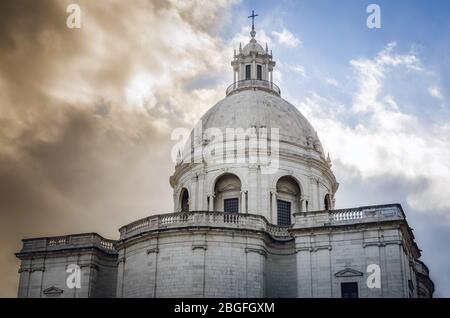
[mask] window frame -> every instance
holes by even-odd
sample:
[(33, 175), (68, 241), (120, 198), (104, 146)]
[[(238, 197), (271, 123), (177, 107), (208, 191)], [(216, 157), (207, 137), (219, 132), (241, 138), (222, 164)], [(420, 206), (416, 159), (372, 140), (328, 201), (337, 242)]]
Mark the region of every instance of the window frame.
[[(292, 224), (292, 208), (293, 204), (291, 200), (284, 200), (280, 198), (277, 198), (277, 225), (284, 226), (288, 226)], [(289, 224), (280, 224), (280, 204), (278, 203), (282, 202), (283, 204), (286, 203), (289, 205)]]
[[(226, 213), (239, 213), (240, 202), (239, 197), (231, 196), (229, 197), (224, 197), (223, 200), (223, 211)], [(231, 201), (232, 200), (236, 200), (237, 203), (236, 208), (237, 206), (237, 211), (226, 211), (226, 206), (225, 202), (227, 201)]]
[(257, 80), (262, 80), (262, 65), (258, 64), (257, 67)]
[(247, 64), (246, 66), (245, 64), (245, 80), (251, 80), (251, 64)]

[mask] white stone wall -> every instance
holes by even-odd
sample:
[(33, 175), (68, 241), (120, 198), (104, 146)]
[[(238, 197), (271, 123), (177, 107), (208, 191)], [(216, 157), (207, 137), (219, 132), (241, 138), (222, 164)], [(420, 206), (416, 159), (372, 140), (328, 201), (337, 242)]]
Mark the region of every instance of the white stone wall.
[[(341, 297), (341, 283), (346, 282), (357, 282), (359, 298), (382, 297), (415, 297), (433, 294), (433, 285), (425, 265), (419, 261), (420, 254), (411, 231), (408, 227), (400, 206), (389, 205), (322, 212), (296, 213), (294, 226), (287, 228), (277, 227), (267, 223), (261, 216), (237, 214), (200, 212), (153, 216), (129, 224), (120, 229), (121, 237), (115, 244), (91, 234), (85, 234), (54, 238), (43, 238), (24, 240), (24, 247), (17, 255), (22, 261), (20, 270), (19, 297), (209, 297), (231, 298), (272, 297)], [(69, 289), (66, 284), (68, 274), (65, 269), (71, 264), (78, 264), (81, 268), (81, 289)], [(367, 284), (368, 268), (372, 263), (380, 267), (381, 288), (370, 288)], [(48, 288), (55, 288), (59, 293), (47, 293)], [(419, 296), (419, 285), (422, 289)]]
[[(123, 279), (118, 287), (117, 297), (328, 297), (341, 298), (341, 282), (358, 282), (359, 297), (408, 297), (408, 281), (412, 276), (405, 265), (411, 257), (402, 245), (402, 235), (399, 229), (387, 227), (385, 229), (373, 228), (351, 229), (335, 229), (331, 232), (325, 232), (320, 230), (295, 233), (295, 241), (279, 242), (270, 239), (267, 235), (243, 232), (238, 230), (180, 230), (175, 233), (162, 233), (157, 236), (149, 236), (120, 250), (120, 254), (126, 258)], [(381, 289), (368, 289), (366, 282), (368, 275), (366, 267), (371, 264), (378, 264), (381, 269)], [(356, 275), (348, 272), (341, 277), (335, 275), (347, 268), (361, 273)], [(377, 244), (380, 234), (383, 238), (383, 243)]]
[[(307, 233), (296, 235), (298, 297), (341, 297), (341, 282), (358, 282), (359, 297), (365, 298), (378, 297), (409, 297), (408, 288), (408, 280), (412, 277), (410, 272), (406, 272), (405, 264), (407, 259), (411, 259), (402, 244), (402, 236), (399, 229), (388, 228), (383, 231), (384, 243), (369, 244), (371, 236), (379, 239), (380, 229), (349, 230), (326, 232), (319, 230), (315, 234)], [(381, 288), (368, 288), (366, 281), (368, 276), (367, 268), (371, 264), (376, 264), (380, 266), (381, 272)], [(336, 273), (346, 269), (350, 269), (362, 272), (361, 276), (349, 273), (341, 277), (336, 277)], [(416, 297), (415, 279), (411, 279), (415, 289), (412, 296)]]
[(264, 246), (262, 237), (258, 235), (240, 235), (231, 231), (206, 232), (202, 231), (181, 231), (174, 233), (161, 234), (157, 237), (150, 236), (137, 242), (120, 249), (119, 259), (126, 259), (119, 264), (117, 293), (117, 297), (264, 297), (265, 279), (265, 256), (260, 246)]
[[(90, 252), (70, 253), (62, 251), (48, 255), (35, 256), (32, 258), (22, 260), (20, 274), (18, 297), (23, 298), (76, 298), (99, 297), (114, 297), (115, 295), (117, 272), (116, 260), (114, 257), (110, 258), (104, 258), (99, 252)], [(66, 283), (68, 276), (67, 269), (70, 264), (75, 264), (80, 266), (81, 274), (81, 288), (76, 288), (70, 289)], [(62, 293), (53, 294), (44, 292), (51, 287), (59, 289)]]

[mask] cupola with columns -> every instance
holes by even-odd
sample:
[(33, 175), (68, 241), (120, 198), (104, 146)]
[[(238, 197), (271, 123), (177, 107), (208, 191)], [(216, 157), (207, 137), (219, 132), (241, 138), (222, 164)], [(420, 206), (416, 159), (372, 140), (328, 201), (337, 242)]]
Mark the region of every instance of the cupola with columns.
[(252, 15), (248, 17), (252, 19), (252, 28), (250, 33), (251, 39), (242, 49), (242, 45), (240, 42), (238, 53), (235, 49), (233, 58), (231, 65), (233, 68), (234, 80), (227, 90), (227, 95), (237, 92), (244, 89), (263, 89), (280, 97), (280, 89), (273, 82), (273, 70), (276, 64), (272, 56), (272, 51), (269, 52), (267, 42), (264, 49), (255, 38), (256, 33), (254, 25), (254, 19), (256, 16), (252, 10)]

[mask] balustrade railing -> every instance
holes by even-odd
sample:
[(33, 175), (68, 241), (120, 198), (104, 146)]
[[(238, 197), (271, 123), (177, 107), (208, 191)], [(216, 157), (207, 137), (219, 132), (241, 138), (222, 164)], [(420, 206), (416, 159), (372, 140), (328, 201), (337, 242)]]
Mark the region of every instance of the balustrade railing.
[[(195, 226), (212, 226), (230, 228), (243, 228), (252, 230), (265, 231), (273, 237), (280, 239), (288, 239), (292, 238), (290, 231), (294, 226), (280, 226), (269, 223), (264, 217), (252, 214), (231, 213), (204, 211), (194, 211), (190, 212), (181, 212), (151, 216), (134, 222), (119, 229), (121, 240), (144, 232), (155, 230), (171, 228)], [(326, 213), (328, 219), (331, 224), (345, 222), (364, 222), (374, 218), (383, 218), (403, 216), (403, 213), (398, 205), (389, 205), (385, 206), (378, 206), (336, 210), (326, 211), (308, 212), (308, 217), (313, 218), (322, 216)], [(295, 228), (301, 228), (303, 224), (295, 224)]]
[(290, 239), (291, 236), (288, 230), (291, 227), (278, 227), (267, 222), (264, 217), (250, 214), (229, 213), (221, 212), (197, 211), (192, 212), (185, 212), (151, 216), (147, 218), (137, 221), (123, 227), (119, 231), (122, 239), (148, 231), (170, 228), (194, 226), (213, 226), (229, 228), (243, 228), (253, 230), (265, 231), (274, 237)]
[(114, 245), (115, 241), (106, 239), (101, 239), (100, 244), (100, 246), (108, 250), (112, 250), (114, 249)]
[(47, 240), (47, 246), (54, 246), (65, 245), (69, 243), (69, 237), (67, 236), (63, 236), (59, 237), (55, 237), (49, 238)]
[(394, 205), (377, 206), (346, 209), (333, 210), (329, 211), (330, 221), (332, 222), (351, 221), (366, 220), (372, 218), (402, 217), (404, 217), (403, 213), (399, 205), (394, 204)]
[(260, 89), (273, 93), (278, 96), (280, 96), (281, 92), (280, 88), (274, 83), (270, 81), (265, 80), (261, 80), (251, 79), (249, 80), (243, 80), (237, 81), (231, 84), (226, 90), (226, 94), (227, 96), (233, 93), (241, 90), (254, 88), (259, 89)]
[(111, 251), (115, 251), (114, 245), (116, 241), (112, 240), (106, 239), (95, 233), (88, 233), (84, 234), (78, 234), (63, 236), (51, 237), (45, 238), (27, 239), (23, 240), (24, 242), (24, 250), (30, 249), (31, 250), (52, 250), (56, 248), (65, 248), (88, 247), (97, 247), (106, 250)]

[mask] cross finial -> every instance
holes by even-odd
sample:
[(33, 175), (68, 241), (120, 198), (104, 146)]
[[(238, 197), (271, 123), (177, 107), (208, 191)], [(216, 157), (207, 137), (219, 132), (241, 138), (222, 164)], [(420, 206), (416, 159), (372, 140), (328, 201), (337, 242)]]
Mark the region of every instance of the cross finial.
[(257, 18), (258, 14), (256, 14), (255, 15), (254, 10), (252, 10), (252, 15), (248, 16), (248, 18), (252, 18), (252, 31), (256, 30), (254, 28), (254, 20), (256, 16)]

